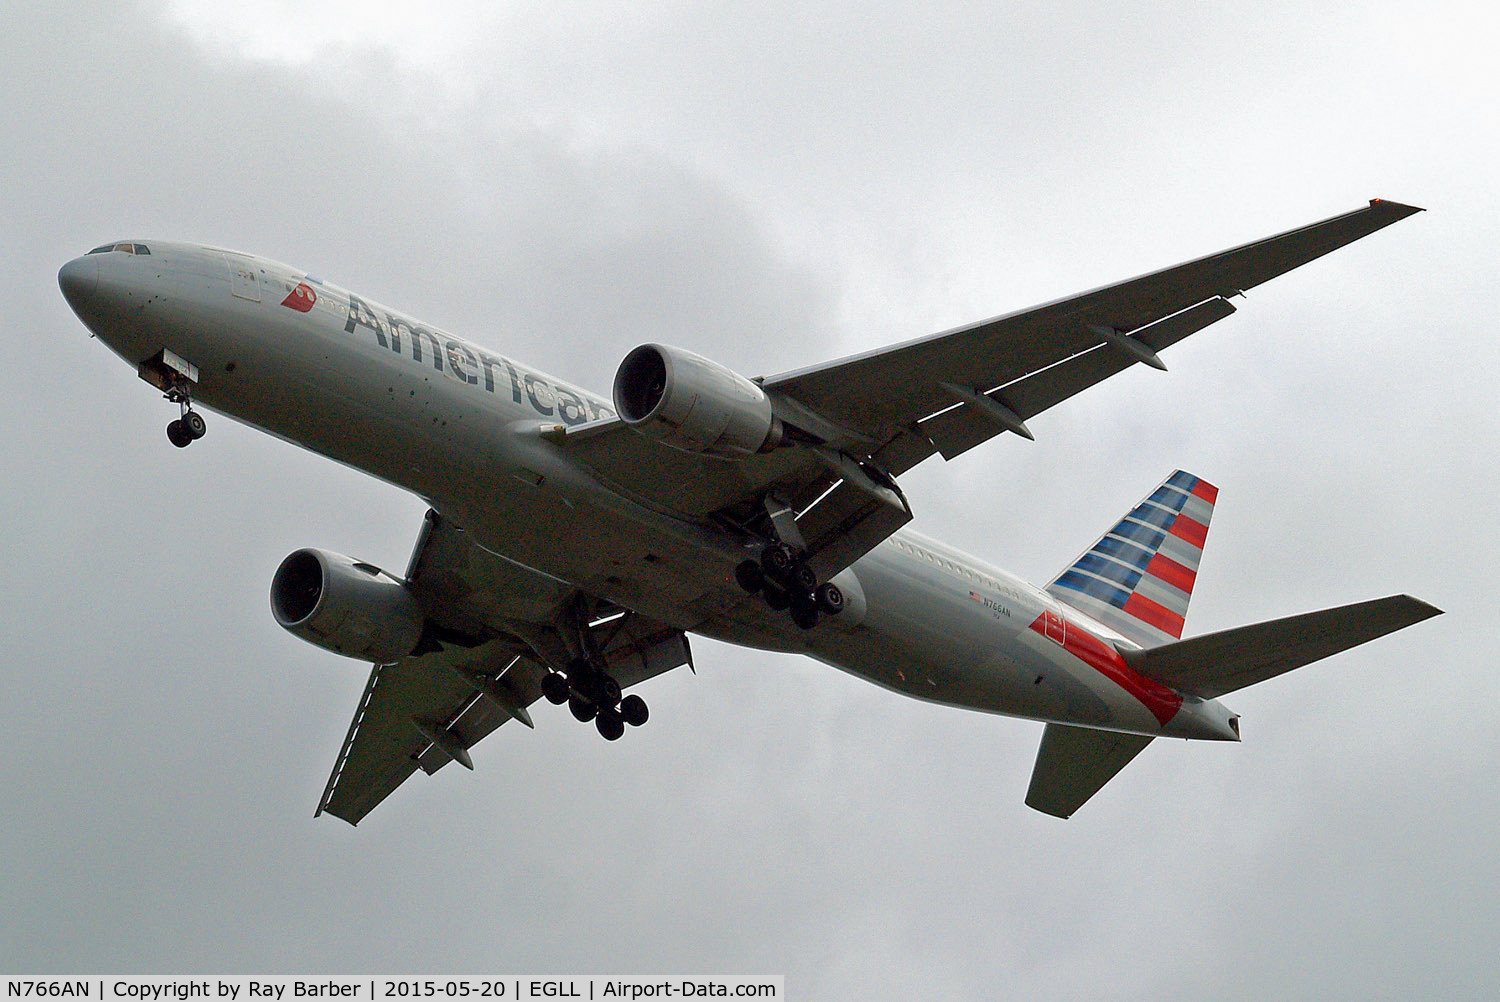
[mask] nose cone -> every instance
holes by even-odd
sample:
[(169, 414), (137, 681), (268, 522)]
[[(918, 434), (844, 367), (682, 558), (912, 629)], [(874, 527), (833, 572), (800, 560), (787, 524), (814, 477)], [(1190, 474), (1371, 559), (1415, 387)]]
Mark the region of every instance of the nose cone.
[(59, 271), (58, 280), (61, 291), (75, 314), (83, 315), (98, 287), (99, 271), (98, 256), (83, 256), (67, 262)]

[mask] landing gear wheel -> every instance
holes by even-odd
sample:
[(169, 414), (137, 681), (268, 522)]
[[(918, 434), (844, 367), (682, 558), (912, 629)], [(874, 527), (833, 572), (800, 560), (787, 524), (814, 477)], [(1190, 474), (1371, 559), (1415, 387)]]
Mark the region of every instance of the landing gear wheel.
[(763, 596), (767, 604), (772, 610), (781, 611), (787, 609), (791, 603), (790, 596), (786, 591), (779, 587), (767, 582), (763, 591)]
[(628, 724), (634, 727), (638, 727), (644, 724), (649, 717), (649, 711), (646, 703), (639, 695), (631, 694), (622, 700), (619, 707), (619, 716)]
[(569, 708), (574, 717), (581, 722), (586, 722), (597, 717), (598, 710), (594, 703), (575, 693), (568, 697)]
[(616, 741), (623, 735), (625, 728), (625, 723), (620, 714), (612, 709), (599, 713), (595, 719), (596, 727), (602, 737), (609, 741)]
[(201, 439), (206, 433), (206, 424), (202, 416), (193, 410), (187, 410), (180, 419), (182, 429), (187, 432), (191, 440)]
[(190, 431), (186, 428), (181, 420), (173, 420), (167, 426), (166, 433), (170, 443), (179, 448), (186, 448), (194, 439)]
[(788, 581), (797, 591), (811, 592), (818, 586), (818, 579), (816, 573), (806, 564), (799, 561), (792, 568), (788, 577)]
[(818, 608), (824, 613), (831, 616), (839, 614), (845, 608), (845, 598), (841, 589), (835, 583), (827, 582), (818, 587), (814, 592), (814, 597)]
[(791, 607), (791, 618), (798, 627), (804, 630), (810, 630), (818, 624), (820, 617), (817, 607), (810, 602), (803, 602), (799, 601), (793, 603)]
[(541, 687), (544, 697), (554, 705), (561, 705), (569, 701), (570, 687), (567, 680), (562, 674), (555, 672), (550, 672), (542, 678)]
[(595, 685), (600, 703), (605, 706), (613, 706), (619, 702), (621, 697), (621, 688), (617, 680), (609, 673), (599, 672)]
[(778, 581), (783, 580), (792, 568), (794, 557), (790, 547), (783, 544), (770, 544), (763, 550), (760, 563), (762, 568), (767, 576)]
[(760, 591), (765, 582), (765, 574), (760, 564), (755, 561), (746, 559), (735, 568), (735, 576), (737, 584), (745, 591), (753, 594)]

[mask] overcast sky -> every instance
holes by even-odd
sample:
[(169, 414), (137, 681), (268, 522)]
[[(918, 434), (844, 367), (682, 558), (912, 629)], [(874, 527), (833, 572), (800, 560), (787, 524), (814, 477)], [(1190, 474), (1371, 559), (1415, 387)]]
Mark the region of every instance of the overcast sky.
[[(1500, 476), (1495, 293), (1500, 246), (1494, 9), (1477, 3), (973, 4), (398, 4), (180, 3), (0, 5), (0, 222), (8, 238), (0, 270), (3, 558), (0, 714), (13, 758), (0, 793), (0, 970), (12, 972), (784, 972), (793, 999), (1492, 997), (1500, 993), (1496, 582)], [(1137, 368), (1032, 421), (1035, 444), (1008, 435), (949, 464), (935, 459), (902, 478), (922, 531), (1043, 582), (1176, 466), (1222, 490), (1187, 629), (1189, 634), (1404, 591), (1447, 609), (1446, 616), (1225, 700), (1244, 716), (1241, 746), (1157, 742), (1069, 822), (1022, 805), (1041, 725), (911, 702), (810, 661), (696, 641), (697, 676), (678, 671), (644, 685), (652, 722), (611, 745), (555, 708), (539, 707), (535, 732), (506, 726), (474, 751), (476, 770), (415, 777), (357, 828), (312, 815), (367, 671), (289, 636), (271, 621), (265, 592), (281, 557), (308, 544), (403, 569), (424, 508), (395, 489), (211, 414), (207, 439), (181, 453), (162, 434), (174, 411), (77, 323), (55, 287), (58, 266), (97, 243), (124, 236), (218, 243), (287, 261), (559, 375), (605, 390), (619, 358), (644, 339), (684, 345), (753, 375), (781, 371), (1049, 300), (1351, 209), (1378, 195), (1430, 209), (1251, 293), (1235, 316), (1166, 353), (1167, 374)]]

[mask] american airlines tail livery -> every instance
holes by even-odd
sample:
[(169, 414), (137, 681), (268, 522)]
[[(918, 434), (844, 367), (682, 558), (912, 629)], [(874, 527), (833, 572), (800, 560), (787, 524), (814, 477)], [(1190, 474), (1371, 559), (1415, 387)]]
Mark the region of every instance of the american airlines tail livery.
[(431, 506), (403, 575), (328, 550), (300, 549), (283, 560), (271, 583), (271, 613), (286, 630), (327, 650), (374, 664), (318, 809), (355, 825), (418, 769), (430, 774), (452, 761), (472, 770), (471, 748), (508, 720), (533, 727), (532, 705), (545, 698), (612, 741), (648, 720), (647, 702), (630, 688), (691, 660), (688, 632), (761, 649), (800, 652), (894, 691), (927, 701), (1046, 722), (1025, 803), (1047, 814), (1068, 818), (1156, 737), (1239, 741), (1238, 717), (1218, 698), (1440, 613), (1405, 594), (1182, 639), (1218, 489), (1192, 472), (1173, 471), (1051, 582), (1039, 588), (906, 527), (914, 513), (896, 478), (936, 452), (948, 460), (1004, 432), (1032, 439), (1028, 419), (1135, 363), (1162, 369), (1161, 351), (1235, 311), (1232, 297), (1420, 210), (1380, 199), (1356, 211), (1090, 292), (899, 345), (775, 376), (748, 378), (693, 352), (651, 343), (627, 352), (607, 399), (289, 266), (239, 252), (156, 240), (107, 243), (62, 266), (58, 283), (85, 326), (179, 408), (166, 436), (180, 448), (205, 436), (200, 404), (413, 492)]

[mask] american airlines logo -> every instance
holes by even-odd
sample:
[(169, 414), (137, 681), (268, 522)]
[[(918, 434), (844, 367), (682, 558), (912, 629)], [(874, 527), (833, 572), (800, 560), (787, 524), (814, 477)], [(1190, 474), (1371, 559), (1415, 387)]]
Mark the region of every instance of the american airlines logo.
[(308, 313), (317, 302), (317, 294), (307, 282), (303, 280), (286, 297), (280, 304), (301, 313)]
[[(556, 417), (569, 426), (614, 416), (614, 412), (587, 395), (564, 386), (553, 386), (544, 378), (503, 357), (496, 356), (436, 329), (429, 329), (404, 316), (390, 312), (380, 313), (353, 294), (349, 294), (344, 331), (351, 334), (362, 328), (371, 332), (379, 346), (423, 366), (429, 358), (432, 369), (457, 381), (478, 387), (489, 393), (505, 392), (507, 381), (511, 400), (518, 405), (527, 402), (536, 413), (545, 417)], [(312, 289), (307, 293), (316, 299)]]

